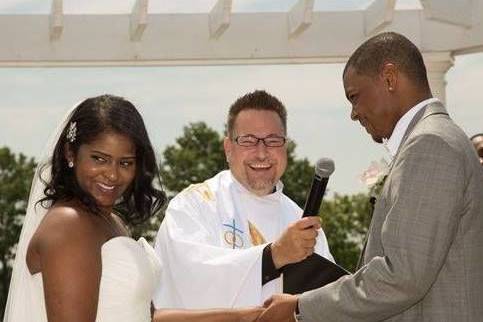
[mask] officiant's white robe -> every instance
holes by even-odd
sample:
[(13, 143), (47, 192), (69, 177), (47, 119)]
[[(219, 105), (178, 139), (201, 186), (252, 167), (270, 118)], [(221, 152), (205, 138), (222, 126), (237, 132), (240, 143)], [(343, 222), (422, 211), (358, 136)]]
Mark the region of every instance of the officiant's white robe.
[[(154, 296), (153, 302), (156, 308), (224, 308), (261, 305), (265, 299), (273, 294), (282, 292), (281, 277), (262, 285), (261, 270), (263, 249), (268, 243), (277, 239), (288, 225), (302, 216), (302, 210), (282, 192), (283, 184), (279, 182), (274, 193), (261, 197), (255, 195), (242, 186), (232, 175), (231, 171), (226, 170), (200, 184), (192, 185), (173, 198), (169, 204), (164, 220), (157, 235), (155, 249), (163, 264), (161, 279)], [(324, 232), (320, 229), (316, 247), (316, 253), (333, 261)]]

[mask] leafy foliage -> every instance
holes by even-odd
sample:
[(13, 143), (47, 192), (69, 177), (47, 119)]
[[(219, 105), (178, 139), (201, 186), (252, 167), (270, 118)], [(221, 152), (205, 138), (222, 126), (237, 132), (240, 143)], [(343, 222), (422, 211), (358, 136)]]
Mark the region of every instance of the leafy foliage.
[(285, 172), (281, 179), (284, 184), (284, 193), (301, 207), (303, 207), (313, 178), (314, 168), (306, 158), (300, 159), (296, 159), (295, 152), (296, 145), (292, 140), (289, 144), (287, 151), (287, 158), (288, 164)]
[(161, 177), (167, 190), (171, 194), (176, 194), (193, 183), (201, 182), (213, 176), (220, 171), (227, 168), (223, 147), (223, 137), (214, 130), (210, 128), (202, 121), (197, 123), (192, 123), (184, 128), (182, 136), (176, 139), (176, 144), (166, 147), (163, 153), (163, 159), (160, 166)]
[[(15, 155), (8, 148), (4, 147), (0, 149), (0, 297), (0, 305), (3, 308), (7, 299), (13, 261), (15, 254), (16, 245), (18, 241), (26, 209), (29, 191), (36, 164), (33, 159), (28, 159), (23, 154)], [(3, 309), (1, 311), (3, 316)]]
[[(227, 168), (223, 150), (223, 137), (214, 130), (210, 128), (203, 122), (196, 122), (184, 127), (182, 136), (178, 137), (175, 144), (167, 146), (162, 154), (162, 160), (160, 164), (160, 174), (163, 183), (163, 187), (167, 193), (169, 198), (171, 198), (188, 186), (193, 183), (201, 182), (213, 176), (220, 171)], [(164, 216), (164, 209), (161, 212), (146, 222), (133, 228), (132, 235), (136, 238), (141, 236), (145, 237), (148, 241), (153, 241), (157, 231)]]
[(333, 199), (323, 202), (321, 209), (322, 226), (327, 237), (331, 252), (335, 258), (336, 262), (350, 271), (354, 271), (356, 267), (359, 256), (370, 222), (372, 213), (368, 195), (360, 193), (352, 196), (342, 195), (335, 194)]

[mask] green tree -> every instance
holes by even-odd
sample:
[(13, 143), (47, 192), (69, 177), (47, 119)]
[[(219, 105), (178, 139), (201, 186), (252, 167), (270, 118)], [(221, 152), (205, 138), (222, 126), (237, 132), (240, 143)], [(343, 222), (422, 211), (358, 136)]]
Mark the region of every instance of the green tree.
[(0, 297), (1, 312), (3, 316), (5, 304), (7, 299), (13, 261), (15, 254), (16, 245), (18, 241), (26, 209), (29, 192), (36, 164), (33, 159), (29, 159), (22, 154), (16, 155), (10, 151), (6, 146), (0, 149)]
[(369, 225), (371, 218), (371, 206), (369, 202), (369, 196), (363, 193), (352, 195), (351, 196), (335, 194), (331, 200), (324, 201), (321, 207), (320, 215), (322, 219), (322, 225), (330, 247), (331, 252), (335, 258), (336, 262), (350, 271), (354, 271), (358, 260), (359, 256)]
[(296, 159), (295, 150), (296, 146), (295, 142), (291, 141), (288, 146), (287, 151), (287, 158), (288, 164), (285, 172), (281, 179), (284, 184), (284, 193), (301, 207), (304, 206), (307, 194), (310, 188), (314, 172), (314, 167), (306, 158), (300, 159)]
[(209, 127), (203, 122), (199, 122), (190, 124), (183, 129), (183, 135), (177, 138), (175, 144), (167, 146), (163, 153), (160, 169), (161, 176), (165, 187), (170, 194), (176, 194), (193, 183), (201, 182), (213, 176), (220, 171), (227, 168), (223, 147), (223, 137), (217, 132)]
[[(223, 150), (223, 137), (217, 132), (209, 127), (203, 122), (197, 122), (188, 125), (183, 128), (183, 134), (175, 140), (175, 144), (167, 146), (162, 154), (162, 160), (160, 164), (160, 174), (164, 189), (165, 189), (169, 198), (171, 198), (191, 184), (201, 182), (213, 176), (218, 172), (227, 167)], [(161, 212), (146, 222), (133, 228), (132, 233), (135, 238), (142, 236), (148, 240), (153, 241), (160, 224), (164, 215), (164, 209)]]

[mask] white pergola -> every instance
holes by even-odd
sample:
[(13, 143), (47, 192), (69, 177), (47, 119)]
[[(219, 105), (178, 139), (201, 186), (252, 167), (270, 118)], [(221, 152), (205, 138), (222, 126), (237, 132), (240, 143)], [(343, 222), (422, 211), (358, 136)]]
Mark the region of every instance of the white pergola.
[(395, 10), (396, 0), (373, 0), (366, 9), (347, 11), (314, 11), (314, 0), (300, 0), (287, 12), (254, 12), (246, 13), (232, 12), (232, 0), (218, 0), (210, 12), (193, 14), (173, 13), (148, 13), (148, 0), (136, 0), (130, 14), (64, 14), (62, 0), (53, 0), (50, 14), (24, 15), (0, 15), (0, 67), (120, 66), (226, 65), (235, 64), (286, 64), (341, 63), (346, 61), (354, 49), (367, 38), (381, 31), (397, 31), (411, 39), (422, 50), (427, 66), (431, 85), (434, 95), (445, 100), (445, 74), (454, 62), (454, 56), (483, 51), (483, 0), (421, 0), (422, 9), (406, 10)]

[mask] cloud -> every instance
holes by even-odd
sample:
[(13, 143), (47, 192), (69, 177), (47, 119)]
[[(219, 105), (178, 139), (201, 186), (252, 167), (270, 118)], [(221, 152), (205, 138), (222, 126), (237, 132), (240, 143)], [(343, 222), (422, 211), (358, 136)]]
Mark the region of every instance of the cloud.
[(468, 135), (483, 131), (483, 101), (481, 97), (481, 80), (483, 76), (483, 53), (474, 54), (456, 57), (454, 66), (448, 72), (446, 76), (447, 84), (447, 100), (448, 110), (453, 119), (459, 124)]

